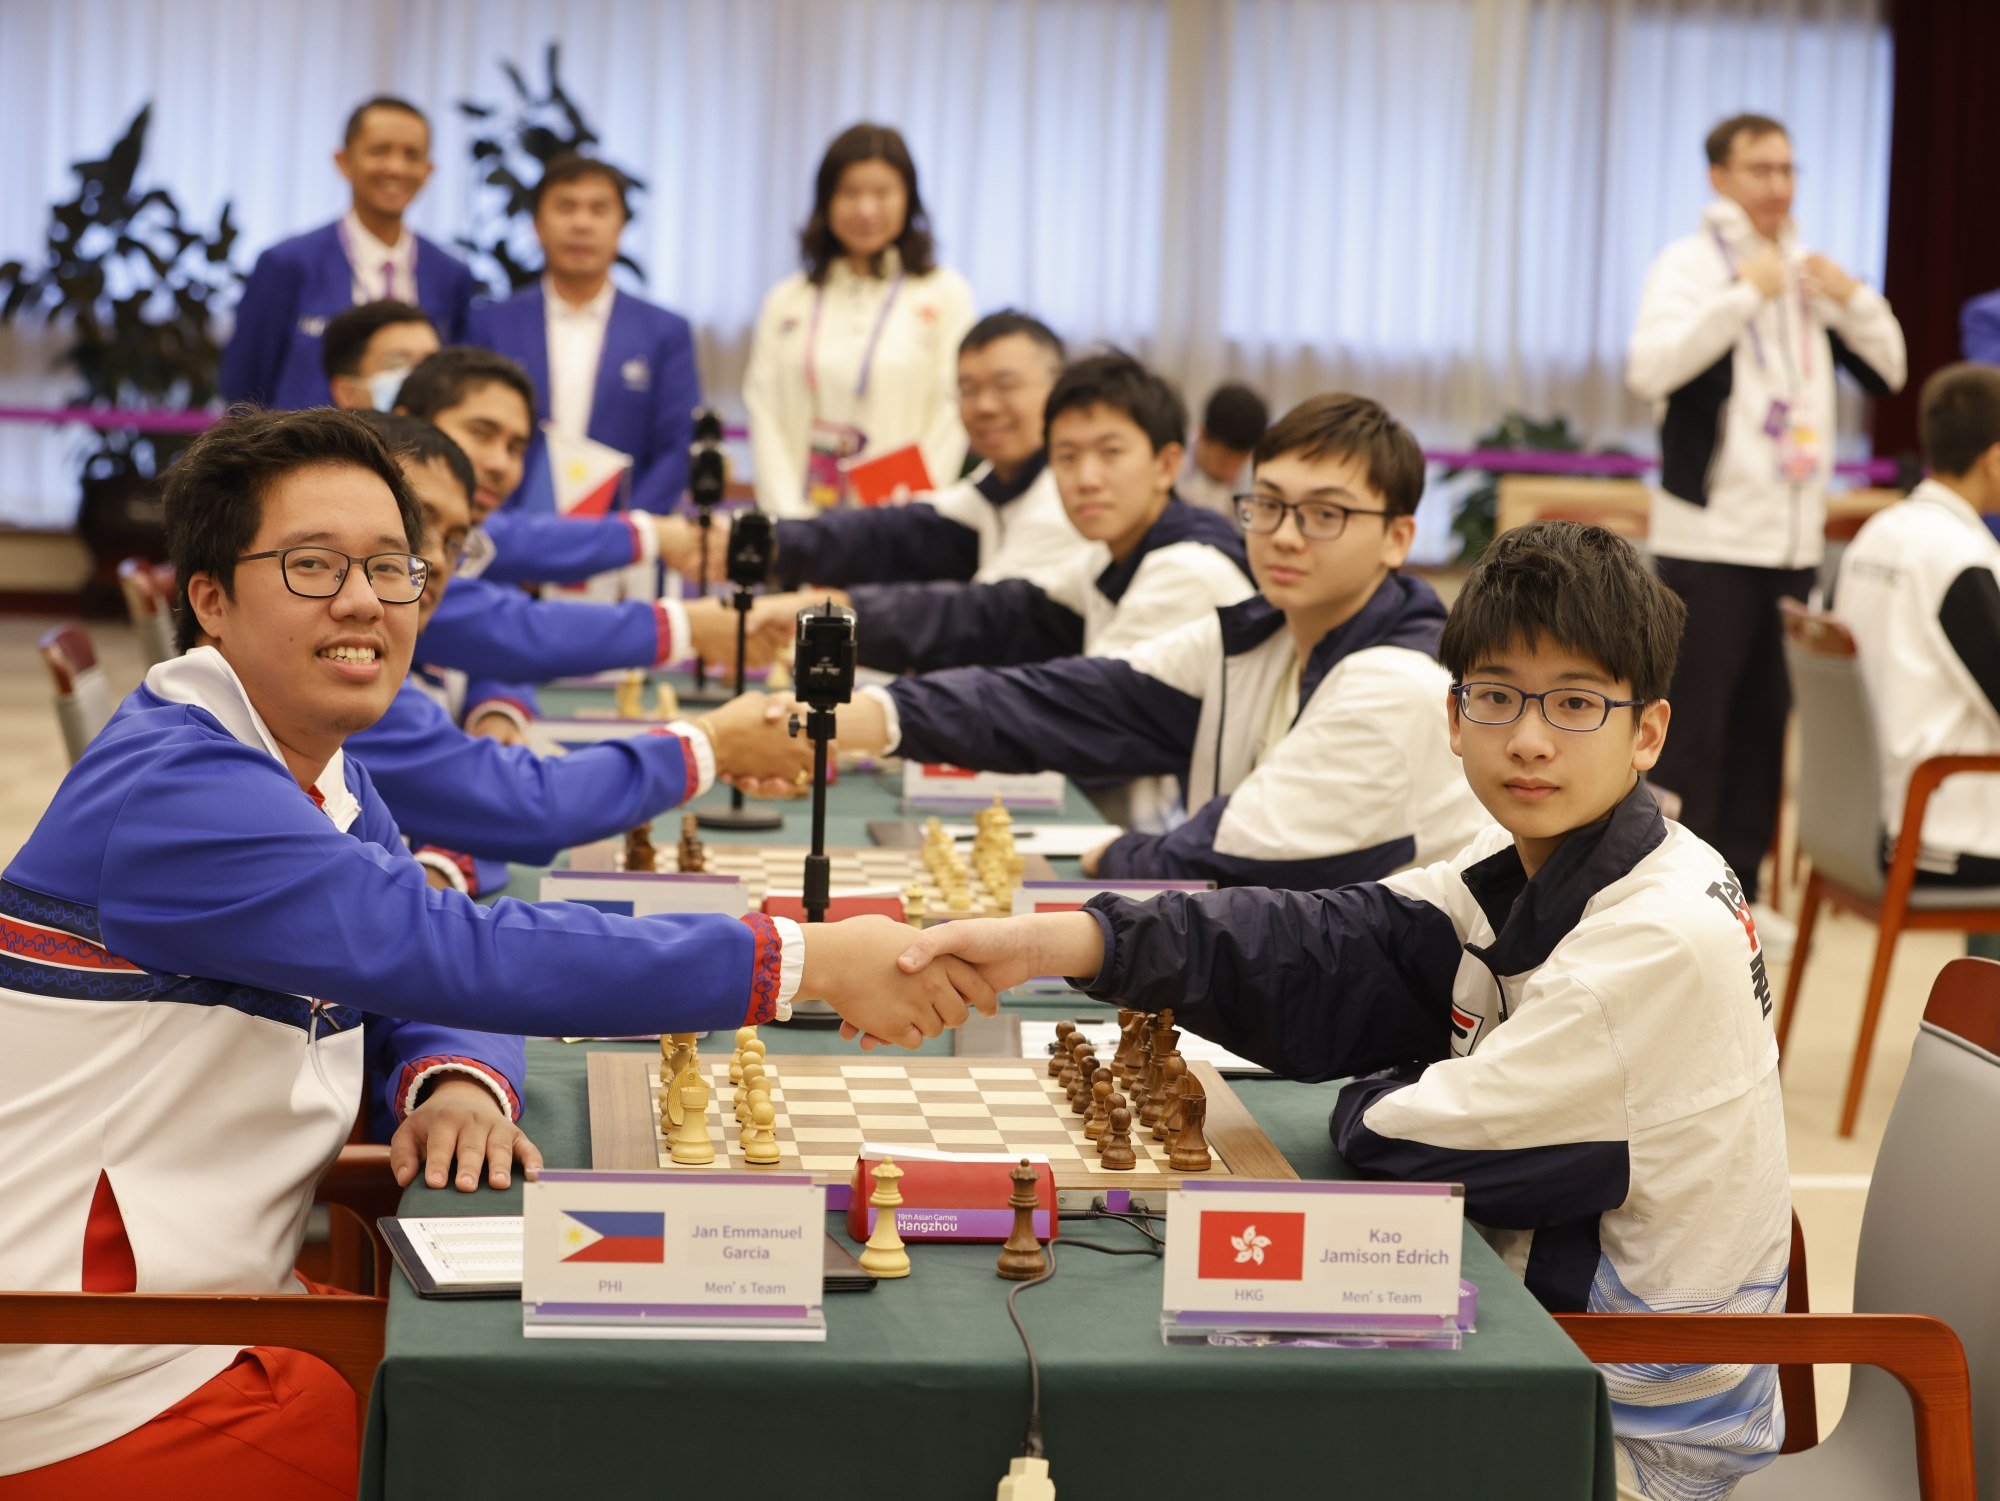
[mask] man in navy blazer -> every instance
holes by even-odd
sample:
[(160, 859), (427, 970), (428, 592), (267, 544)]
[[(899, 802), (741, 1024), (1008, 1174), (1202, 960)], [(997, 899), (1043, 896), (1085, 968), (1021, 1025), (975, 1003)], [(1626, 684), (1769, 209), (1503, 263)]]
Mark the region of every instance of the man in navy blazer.
[(429, 124), (422, 112), (405, 100), (378, 95), (351, 113), (335, 164), (352, 186), (352, 206), (338, 221), (271, 246), (257, 259), (237, 308), (234, 332), (223, 352), (219, 383), (226, 399), (294, 409), (327, 404), (327, 384), (322, 368), (321, 339), (327, 320), (350, 306), (391, 297), (422, 307), (447, 343), (458, 338), (477, 285), (469, 269), (443, 249), (404, 226), (404, 214), (431, 174)]
[[(629, 214), (625, 176), (606, 163), (574, 154), (552, 160), (534, 192), (534, 222), (547, 267), (539, 283), (500, 303), (480, 305), (469, 317), (465, 341), (494, 349), (521, 364), (539, 394), (536, 416), (558, 430), (595, 440), (632, 457), (630, 505), (660, 514), (676, 508), (686, 487), (693, 412), (702, 400), (691, 331), (686, 318), (616, 288), (609, 277)], [(530, 510), (553, 510), (555, 498), (543, 441), (538, 433), (526, 466), (526, 480), (509, 505)]]

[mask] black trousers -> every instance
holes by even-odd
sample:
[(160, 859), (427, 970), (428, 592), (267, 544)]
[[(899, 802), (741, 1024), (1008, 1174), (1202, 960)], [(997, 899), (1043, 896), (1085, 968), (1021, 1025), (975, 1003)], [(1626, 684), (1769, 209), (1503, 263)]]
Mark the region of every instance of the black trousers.
[(1658, 576), (1686, 602), (1687, 620), (1670, 696), (1671, 716), (1664, 750), (1649, 781), (1682, 797), (1680, 821), (1724, 856), (1750, 901), (1758, 899), (1759, 866), (1775, 835), (1781, 793), (1784, 732), (1790, 707), (1779, 600), (1804, 600), (1816, 576), (1813, 569), (1776, 569), (1668, 558), (1657, 559)]

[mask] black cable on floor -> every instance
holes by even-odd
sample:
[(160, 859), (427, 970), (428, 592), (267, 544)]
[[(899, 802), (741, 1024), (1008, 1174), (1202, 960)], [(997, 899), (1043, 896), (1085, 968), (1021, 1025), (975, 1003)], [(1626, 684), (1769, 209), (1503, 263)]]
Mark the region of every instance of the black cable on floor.
[(1008, 1314), (1023, 1344), (1028, 1361), (1030, 1384), (1030, 1408), (1022, 1452), (1028, 1458), (1043, 1458), (1044, 1454), (1040, 1412), (1040, 1389), (1038, 1360), (1030, 1337), (1018, 1313), (1015, 1300), (1021, 1292), (1052, 1280), (1056, 1272), (1055, 1246), (1052, 1241), (1045, 1249), (1049, 1268), (1040, 1276), (1016, 1283), (1010, 1288), (1007, 1298)]

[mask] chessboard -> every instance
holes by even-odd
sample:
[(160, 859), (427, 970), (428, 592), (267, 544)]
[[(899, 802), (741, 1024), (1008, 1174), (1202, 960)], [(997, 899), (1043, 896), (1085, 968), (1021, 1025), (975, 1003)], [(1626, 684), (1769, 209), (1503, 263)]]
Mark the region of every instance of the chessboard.
[[(1011, 888), (1003, 901), (977, 872), (969, 873), (966, 889), (969, 899), (962, 909), (946, 901), (946, 891), (915, 848), (829, 847), (830, 889), (834, 896), (863, 891), (905, 895), (913, 884), (922, 892), (925, 922), (969, 917), (1010, 915), (1013, 909)], [(759, 909), (770, 891), (797, 893), (802, 889), (805, 849), (794, 845), (778, 846), (710, 841), (703, 844), (702, 873), (734, 876), (742, 880), (750, 908)], [(625, 869), (619, 841), (610, 840), (576, 854), (571, 868)], [(1039, 881), (1059, 879), (1045, 856), (1022, 855), (1022, 879)], [(672, 845), (657, 849), (654, 870), (672, 874), (680, 868)]]
[[(847, 1184), (863, 1144), (952, 1152), (1033, 1154), (1050, 1160), (1059, 1192), (1089, 1196), (1112, 1188), (1169, 1190), (1189, 1176), (1169, 1168), (1167, 1144), (1135, 1124), (1131, 1133), (1136, 1166), (1119, 1172), (1106, 1169), (1045, 1060), (966, 1059), (925, 1056), (894, 1058), (876, 1055), (772, 1055), (766, 1059), (780, 1156), (773, 1170), (810, 1173), (822, 1184)], [(660, 1125), (660, 1059), (656, 1053), (594, 1051), (587, 1059), (592, 1165), (599, 1170), (758, 1171), (741, 1156), (740, 1129), (731, 1117), (730, 1055), (702, 1056), (701, 1065), (711, 1085), (714, 1164), (693, 1167), (672, 1162)], [(1220, 1074), (1198, 1060), (1187, 1066), (1207, 1095), (1206, 1138), (1213, 1164), (1204, 1175), (1294, 1180), (1296, 1174)]]

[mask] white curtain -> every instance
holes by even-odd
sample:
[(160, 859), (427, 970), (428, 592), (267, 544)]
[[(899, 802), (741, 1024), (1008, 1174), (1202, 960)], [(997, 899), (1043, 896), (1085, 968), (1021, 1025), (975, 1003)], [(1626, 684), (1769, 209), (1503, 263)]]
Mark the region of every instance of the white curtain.
[[(69, 162), (106, 146), (145, 99), (155, 104), (144, 179), (168, 186), (197, 221), (234, 200), (246, 264), (263, 244), (333, 218), (345, 193), (329, 159), (348, 108), (376, 91), (407, 95), (432, 113), (437, 174), (412, 215), (420, 231), (447, 240), (468, 224), (476, 191), (458, 99), (508, 102), (502, 58), (538, 82), (545, 43), (563, 43), (562, 78), (604, 138), (602, 152), (649, 180), (626, 246), (650, 273), (644, 291), (695, 321), (706, 388), (732, 412), (761, 293), (793, 264), (818, 153), (839, 127), (863, 117), (896, 123), (912, 142), (944, 260), (967, 274), (984, 308), (1015, 304), (1042, 315), (1077, 346), (1112, 340), (1157, 360), (1197, 401), (1220, 378), (1248, 378), (1279, 408), (1314, 390), (1345, 386), (1380, 396), (1433, 444), (1463, 443), (1510, 408), (1570, 415), (1593, 439), (1648, 445), (1644, 414), (1621, 389), (1622, 350), (1644, 268), (1661, 244), (1690, 228), (1706, 195), (1701, 138), (1722, 115), (1753, 108), (1788, 121), (1803, 170), (1797, 210), (1808, 240), (1879, 286), (1886, 210), (1890, 54), (1877, 0), (611, 0), (0, 0), (0, 260), (39, 250), (49, 203), (70, 193)], [(63, 525), (75, 502), (64, 436), (0, 424), (0, 522)], [(0, 404), (54, 404), (65, 384), (48, 373), (49, 341), (0, 334)]]

